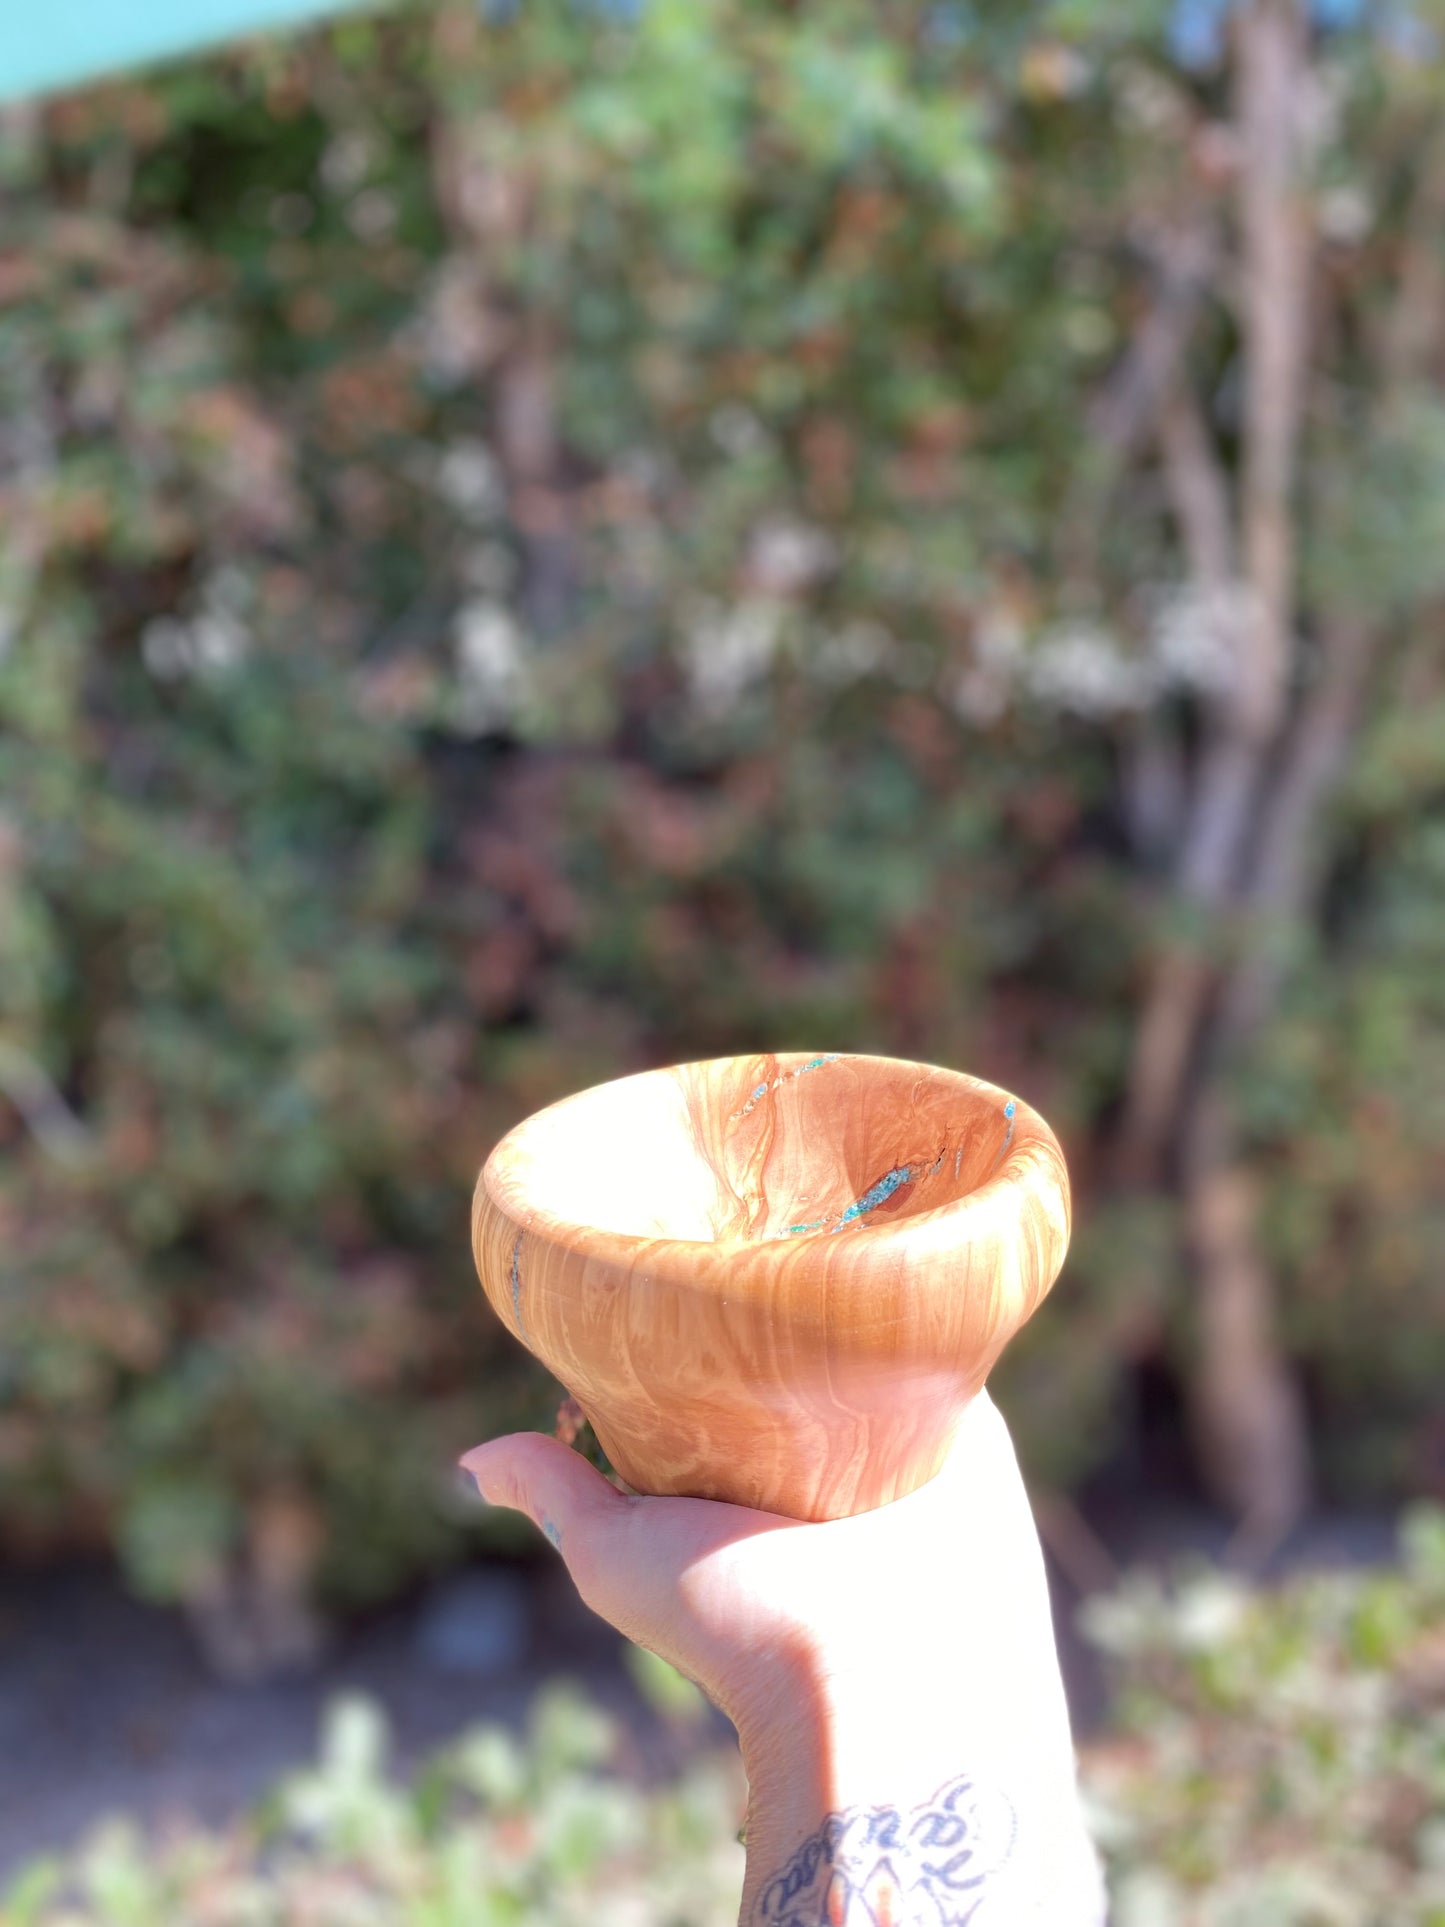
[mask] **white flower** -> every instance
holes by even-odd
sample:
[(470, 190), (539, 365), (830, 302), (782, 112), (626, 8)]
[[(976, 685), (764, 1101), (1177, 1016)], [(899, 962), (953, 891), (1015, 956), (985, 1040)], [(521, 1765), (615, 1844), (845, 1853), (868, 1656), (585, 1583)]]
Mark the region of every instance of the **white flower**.
[(1180, 1595), (1174, 1613), (1174, 1632), (1180, 1647), (1192, 1651), (1209, 1651), (1224, 1645), (1237, 1633), (1247, 1612), (1249, 1597), (1247, 1590), (1237, 1582), (1222, 1575), (1209, 1575), (1193, 1582)]
[(773, 599), (753, 598), (728, 609), (710, 601), (696, 611), (684, 642), (692, 699), (699, 710), (711, 717), (726, 715), (745, 691), (766, 677), (775, 660), (781, 638), (783, 610)]
[(205, 586), (199, 611), (188, 620), (158, 614), (141, 631), (141, 661), (160, 682), (175, 682), (193, 675), (203, 682), (215, 682), (246, 661), (255, 641), (238, 611), (246, 586), (231, 572), (215, 576)]
[(479, 597), (463, 605), (457, 615), (456, 640), (460, 719), (463, 728), (479, 732), (512, 720), (527, 694), (527, 668), (521, 634), (512, 613), (496, 601)]
[(1243, 638), (1249, 635), (1254, 617), (1254, 594), (1241, 582), (1215, 591), (1186, 586), (1168, 594), (1159, 607), (1149, 640), (1164, 684), (1218, 694), (1228, 689), (1233, 681)]
[(747, 577), (753, 588), (762, 595), (784, 597), (802, 591), (828, 572), (837, 560), (837, 549), (833, 539), (822, 530), (799, 521), (779, 519), (762, 524), (754, 531), (747, 558)]
[(490, 450), (480, 440), (468, 439), (453, 443), (442, 456), (437, 474), (439, 492), (447, 503), (469, 522), (482, 523), (494, 518), (504, 506), (504, 489), (498, 465)]
[(1028, 663), (1028, 682), (1033, 693), (1045, 703), (1086, 716), (1100, 718), (1145, 707), (1155, 692), (1155, 676), (1149, 664), (1125, 653), (1116, 637), (1100, 625), (1074, 620), (1046, 632)]

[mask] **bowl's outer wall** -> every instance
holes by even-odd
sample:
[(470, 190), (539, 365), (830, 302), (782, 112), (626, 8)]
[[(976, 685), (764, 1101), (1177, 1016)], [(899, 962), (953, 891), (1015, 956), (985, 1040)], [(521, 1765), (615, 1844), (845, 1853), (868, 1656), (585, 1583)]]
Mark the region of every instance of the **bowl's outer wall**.
[[(614, 1466), (635, 1490), (721, 1499), (803, 1519), (842, 1517), (885, 1503), (927, 1482), (943, 1463), (959, 1419), (1009, 1339), (1045, 1297), (1063, 1262), (1069, 1235), (1069, 1186), (1062, 1153), (1048, 1124), (1020, 1099), (960, 1072), (850, 1055), (826, 1061), (847, 1069), (837, 1082), (840, 1103), (886, 1093), (888, 1131), (906, 1130), (898, 1095), (912, 1093), (933, 1121), (946, 1100), (966, 1134), (993, 1131), (1000, 1145), (995, 1173), (981, 1188), (944, 1206), (881, 1222), (869, 1214), (839, 1232), (724, 1243), (637, 1236), (562, 1222), (532, 1200), (528, 1119), (500, 1141), (479, 1178), (473, 1210), (474, 1257), (488, 1299), (503, 1322), (577, 1398)], [(783, 1081), (813, 1059), (800, 1053), (720, 1060), (653, 1073), (685, 1079), (692, 1101), (713, 1082), (721, 1105), (735, 1106), (736, 1093)], [(600, 1135), (597, 1158), (636, 1159), (646, 1148)]]

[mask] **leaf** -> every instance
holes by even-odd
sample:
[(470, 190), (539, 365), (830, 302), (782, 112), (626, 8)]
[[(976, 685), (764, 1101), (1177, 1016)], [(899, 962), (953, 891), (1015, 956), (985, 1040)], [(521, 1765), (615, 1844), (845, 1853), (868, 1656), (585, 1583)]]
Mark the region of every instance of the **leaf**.
[(646, 1647), (631, 1643), (624, 1649), (625, 1662), (636, 1686), (654, 1710), (665, 1718), (686, 1726), (699, 1726), (706, 1723), (709, 1715), (708, 1701), (697, 1685), (683, 1676), (674, 1666)]

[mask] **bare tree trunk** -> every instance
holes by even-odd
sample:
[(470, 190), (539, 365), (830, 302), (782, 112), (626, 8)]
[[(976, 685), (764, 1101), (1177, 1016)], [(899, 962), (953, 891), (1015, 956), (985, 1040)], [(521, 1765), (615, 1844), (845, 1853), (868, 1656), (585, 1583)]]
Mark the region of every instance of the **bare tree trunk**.
[[(1293, 497), (1308, 349), (1309, 229), (1301, 175), (1305, 94), (1310, 81), (1306, 22), (1298, 0), (1253, 0), (1238, 19), (1238, 61), (1246, 392), (1242, 459), (1240, 550), (1252, 614), (1252, 647), (1242, 658), (1227, 729), (1254, 796), (1246, 826), (1258, 833), (1269, 756), (1279, 737), (1298, 651), (1295, 630), (1296, 547)], [(1259, 1247), (1257, 1189), (1244, 1168), (1228, 1098), (1219, 1083), (1224, 1040), (1217, 1032), (1210, 1042), (1202, 1089), (1184, 1124), (1183, 1182), (1198, 1283), (1197, 1366), (1189, 1393), (1203, 1471), (1217, 1495), (1241, 1514), (1250, 1543), (1266, 1546), (1290, 1528), (1309, 1499), (1309, 1456), (1304, 1414), (1297, 1386), (1279, 1348), (1273, 1282)]]
[(1146, 241), (1155, 279), (1152, 304), (1135, 333), (1130, 347), (1092, 408), (1089, 421), (1089, 445), (1094, 459), (1081, 468), (1062, 513), (1057, 552), (1064, 577), (1088, 582), (1095, 568), (1101, 534), (1112, 509), (1117, 482), (1129, 459), (1151, 441), (1160, 414), (1181, 384), (1185, 361), (1221, 251), (1215, 206), (1200, 206), (1192, 183), (1193, 199)]
[[(1210, 722), (1176, 870), (1176, 894), (1196, 913), (1219, 913), (1231, 896), (1257, 784), (1259, 757), (1232, 704), (1252, 639), (1245, 625), (1246, 607), (1240, 593), (1228, 482), (1191, 394), (1181, 387), (1160, 417), (1159, 432), (1168, 491), (1192, 578), (1228, 673)], [(1181, 1113), (1216, 975), (1213, 963), (1197, 942), (1176, 941), (1160, 952), (1138, 1024), (1122, 1139), (1122, 1175), (1134, 1184), (1159, 1181)]]
[[(1241, 213), (1246, 255), (1246, 339), (1249, 380), (1242, 509), (1243, 573), (1255, 596), (1262, 625), (1254, 730), (1276, 726), (1300, 652), (1293, 634), (1295, 556), (1291, 506), (1306, 350), (1309, 237), (1297, 193), (1299, 108), (1307, 80), (1303, 19), (1285, 0), (1255, 0), (1240, 26), (1240, 117), (1244, 148)], [(1238, 1157), (1234, 1128), (1215, 1076), (1184, 1115), (1183, 1156), (1188, 1231), (1199, 1280), (1199, 1350), (1191, 1403), (1201, 1456), (1214, 1488), (1242, 1514), (1241, 1545), (1258, 1553), (1288, 1528), (1308, 1493), (1309, 1472), (1300, 1399), (1278, 1355), (1271, 1279), (1258, 1251), (1258, 1196)], [(1324, 818), (1356, 739), (1384, 638), (1381, 617), (1347, 607), (1327, 621), (1293, 724), (1263, 768), (1268, 781), (1252, 822), (1237, 900), (1248, 920), (1217, 995), (1204, 1049), (1207, 1069), (1246, 1050), (1277, 1008), (1293, 938), (1316, 902), (1324, 869)], [(1377, 350), (1382, 379), (1375, 428), (1389, 434), (1445, 335), (1445, 276), (1437, 240), (1445, 205), (1445, 131), (1437, 123), (1424, 145), (1396, 297)], [(1193, 529), (1192, 553), (1202, 545), (1199, 504), (1189, 513), (1177, 488), (1181, 525)]]
[(1419, 187), (1405, 229), (1405, 240), (1396, 300), (1389, 314), (1382, 352), (1387, 406), (1396, 404), (1426, 372), (1430, 358), (1440, 353), (1442, 319), (1445, 315), (1445, 262), (1438, 241), (1445, 222), (1445, 124), (1434, 126), (1421, 162)]
[(1310, 1476), (1308, 1437), (1300, 1391), (1279, 1356), (1272, 1280), (1258, 1243), (1259, 1188), (1237, 1156), (1227, 1103), (1218, 1089), (1208, 1089), (1194, 1109), (1184, 1175), (1187, 1240), (1199, 1283), (1196, 1317), (1197, 1354), (1190, 1386), (1191, 1416), (1202, 1464), (1214, 1493), (1241, 1521), (1235, 1549), (1250, 1558), (1267, 1554), (1296, 1520), (1308, 1495)]
[(1261, 830), (1247, 892), (1251, 923), (1248, 941), (1225, 986), (1219, 1010), (1218, 1035), (1222, 1046), (1236, 1050), (1261, 1028), (1275, 1007), (1288, 960), (1288, 943), (1315, 899), (1322, 869), (1321, 818), (1346, 764), (1357, 732), (1368, 676), (1379, 643), (1372, 624), (1359, 616), (1338, 619), (1325, 634), (1319, 681), (1305, 702), (1283, 762)]
[[(1310, 82), (1306, 25), (1299, 0), (1247, 0), (1236, 21), (1238, 212), (1242, 251), (1242, 342), (1246, 384), (1237, 503), (1206, 422), (1181, 386), (1158, 422), (1166, 483), (1190, 569), (1224, 669), (1211, 700), (1175, 880), (1176, 899), (1214, 932), (1232, 935), (1234, 916), (1262, 868), (1253, 862), (1271, 795), (1271, 759), (1280, 741), (1296, 668), (1294, 487), (1307, 356), (1310, 232), (1301, 182), (1305, 94)], [(1220, 1003), (1242, 1002), (1218, 947), (1195, 936), (1166, 945), (1157, 959), (1140, 1015), (1121, 1139), (1121, 1169), (1128, 1182), (1160, 1182), (1170, 1152), (1177, 1155), (1188, 1239), (1197, 1285), (1197, 1349), (1188, 1392), (1201, 1470), (1215, 1494), (1242, 1518), (1252, 1547), (1288, 1529), (1306, 1501), (1310, 1480), (1302, 1403), (1278, 1344), (1272, 1280), (1258, 1245), (1256, 1189), (1243, 1167), (1223, 1079)], [(1320, 790), (1301, 764), (1281, 823), (1312, 817)]]

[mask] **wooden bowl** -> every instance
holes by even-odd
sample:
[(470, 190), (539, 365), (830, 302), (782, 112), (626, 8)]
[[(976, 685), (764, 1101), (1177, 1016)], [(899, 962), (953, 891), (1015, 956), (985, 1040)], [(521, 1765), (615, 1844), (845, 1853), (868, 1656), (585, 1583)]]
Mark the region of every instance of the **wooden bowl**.
[(496, 1314), (577, 1398), (614, 1466), (638, 1492), (703, 1496), (815, 1521), (864, 1512), (921, 1486), (941, 1468), (958, 1422), (1008, 1340), (1045, 1297), (1064, 1259), (1070, 1226), (1069, 1185), (1059, 1144), (1040, 1115), (1005, 1091), (955, 1070), (867, 1055), (788, 1053), (717, 1059), (632, 1075), (567, 1097), (524, 1120), (497, 1144), (478, 1179), (473, 1208), (473, 1254)]

